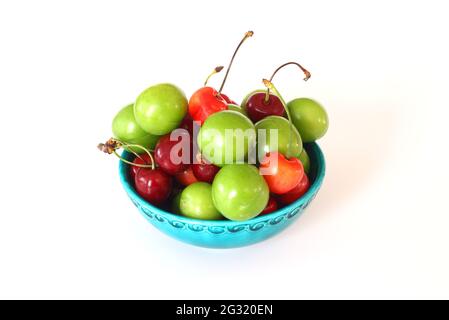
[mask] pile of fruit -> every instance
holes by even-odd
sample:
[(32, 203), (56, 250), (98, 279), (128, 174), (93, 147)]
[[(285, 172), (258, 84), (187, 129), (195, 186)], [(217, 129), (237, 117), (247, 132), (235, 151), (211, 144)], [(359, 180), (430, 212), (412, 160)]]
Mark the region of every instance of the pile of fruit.
[[(322, 106), (312, 99), (299, 98), (286, 103), (272, 82), (274, 76), (284, 66), (297, 65), (305, 75), (304, 81), (310, 78), (310, 73), (296, 62), (289, 62), (278, 67), (269, 80), (263, 79), (265, 89), (254, 91), (247, 95), (239, 105), (222, 92), (226, 79), (235, 56), (242, 43), (254, 34), (248, 31), (234, 52), (219, 91), (207, 85), (207, 80), (224, 68), (218, 66), (207, 79), (204, 85), (187, 100), (185, 94), (175, 85), (166, 83), (154, 85), (142, 92), (133, 103), (120, 110), (113, 120), (112, 127), (114, 137), (99, 145), (100, 150), (117, 156), (131, 165), (129, 175), (137, 193), (148, 202), (173, 213), (192, 218), (209, 220), (226, 219), (241, 221), (272, 212), (299, 199), (309, 189), (310, 160), (302, 144), (312, 142), (326, 134), (328, 126), (328, 117)], [(133, 161), (125, 159), (117, 151), (120, 147), (135, 155)]]

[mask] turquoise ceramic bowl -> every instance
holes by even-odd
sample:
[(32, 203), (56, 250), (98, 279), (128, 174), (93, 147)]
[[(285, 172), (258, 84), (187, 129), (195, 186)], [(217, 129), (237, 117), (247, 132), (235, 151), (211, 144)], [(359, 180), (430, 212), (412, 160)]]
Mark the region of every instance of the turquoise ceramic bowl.
[[(197, 246), (212, 248), (230, 248), (246, 246), (265, 240), (279, 233), (298, 219), (298, 218), (315, 197), (319, 190), (323, 181), (325, 173), (325, 161), (320, 148), (315, 142), (305, 145), (311, 161), (310, 175), (311, 187), (302, 197), (295, 202), (272, 213), (241, 222), (226, 220), (201, 220), (193, 219), (174, 214), (154, 206), (147, 202), (137, 194), (129, 177), (129, 165), (120, 161), (119, 172), (121, 181), (130, 199), (143, 215), (151, 224), (164, 233), (178, 240)], [(125, 151), (122, 155), (129, 160), (133, 160), (133, 155)]]

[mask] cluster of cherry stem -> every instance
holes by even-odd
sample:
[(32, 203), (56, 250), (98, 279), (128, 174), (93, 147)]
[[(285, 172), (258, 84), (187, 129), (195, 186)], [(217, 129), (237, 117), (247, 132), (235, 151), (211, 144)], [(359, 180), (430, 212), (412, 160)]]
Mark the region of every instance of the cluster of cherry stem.
[[(154, 169), (154, 160), (149, 150), (140, 145), (126, 143), (117, 139), (111, 138), (105, 143), (99, 143), (98, 148), (102, 151), (109, 154), (113, 153), (123, 161), (128, 164), (140, 167)], [(288, 108), (284, 100), (272, 82), (273, 79), (279, 70), (288, 65), (296, 65), (301, 69), (305, 76), (303, 80), (306, 81), (311, 77), (311, 73), (303, 67), (298, 62), (287, 62), (278, 67), (271, 76), (269, 80), (263, 78), (263, 82), (267, 89), (264, 101), (267, 105), (269, 102), (271, 89), (278, 98), (279, 98), (286, 112), (291, 127), (292, 126), (292, 122)], [(116, 150), (123, 147), (137, 157), (143, 160), (141, 156), (132, 149), (134, 148), (141, 149), (147, 154), (148, 154), (152, 162), (151, 164), (136, 164), (125, 159), (118, 154)], [(216, 96), (220, 96), (227, 79), (235, 57), (239, 49), (245, 40), (253, 36), (254, 32), (252, 31), (247, 31), (235, 50), (228, 65), (227, 70)], [(210, 78), (224, 69), (224, 66), (216, 66), (211, 74), (209, 74), (204, 83), (206, 87)], [(290, 140), (288, 153), (290, 154), (291, 140), (292, 137), (290, 129)]]
[[(311, 77), (311, 73), (301, 65), (296, 62), (288, 62), (283, 64), (276, 69), (271, 76), (269, 80), (263, 78), (263, 82), (267, 89), (264, 101), (265, 104), (268, 104), (270, 100), (270, 91), (271, 89), (280, 100), (284, 108), (287, 115), (289, 122), (291, 128), (293, 126), (289, 110), (284, 100), (272, 82), (277, 72), (286, 66), (291, 65), (295, 65), (301, 69), (305, 76), (303, 80), (306, 81)], [(232, 56), (225, 75), (219, 90), (216, 96), (220, 96), (221, 93), (228, 76), (231, 67), (235, 57), (237, 53), (243, 42), (254, 34), (252, 31), (248, 31), (244, 36), (238, 45), (234, 52)], [(217, 66), (210, 75), (209, 74), (204, 83), (204, 86), (207, 86), (208, 80), (215, 74), (219, 73), (225, 67), (221, 66)], [(288, 153), (287, 157), (289, 157), (291, 149), (291, 143), (292, 135), (290, 129), (290, 141), (289, 146)]]
[[(155, 168), (155, 162), (150, 150), (138, 144), (130, 144), (119, 140), (115, 138), (111, 138), (104, 143), (98, 144), (97, 148), (101, 151), (108, 154), (113, 154), (119, 158), (122, 161), (130, 165), (139, 167), (144, 168), (151, 168), (153, 171)], [(140, 164), (129, 161), (117, 153), (117, 149), (123, 148), (135, 155), (135, 157), (141, 159), (145, 164)], [(139, 149), (144, 151), (148, 155), (151, 160), (151, 164), (148, 164), (146, 160), (140, 155), (132, 149)]]

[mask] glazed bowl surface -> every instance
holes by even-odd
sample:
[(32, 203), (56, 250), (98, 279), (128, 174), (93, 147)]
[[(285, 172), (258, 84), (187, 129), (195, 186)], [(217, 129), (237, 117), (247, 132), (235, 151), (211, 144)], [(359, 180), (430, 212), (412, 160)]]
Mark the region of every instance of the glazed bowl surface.
[[(310, 188), (303, 196), (294, 202), (270, 214), (262, 215), (246, 221), (214, 220), (198, 220), (171, 213), (155, 206), (147, 202), (137, 194), (129, 175), (129, 165), (121, 161), (119, 165), (119, 173), (121, 182), (128, 196), (148, 222), (164, 233), (183, 242), (198, 246), (212, 248), (232, 248), (250, 245), (267, 239), (279, 233), (296, 221), (316, 196), (322, 184), (325, 174), (325, 162), (323, 154), (317, 143), (309, 143), (304, 145), (311, 162), (309, 177), (310, 181)], [(124, 151), (122, 156), (128, 160), (133, 161), (134, 154)]]

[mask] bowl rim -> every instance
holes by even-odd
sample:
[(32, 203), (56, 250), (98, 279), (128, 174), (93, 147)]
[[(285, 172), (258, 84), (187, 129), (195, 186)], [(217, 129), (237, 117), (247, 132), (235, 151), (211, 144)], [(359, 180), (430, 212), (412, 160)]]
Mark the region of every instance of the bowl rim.
[[(290, 212), (295, 209), (302, 206), (310, 201), (314, 194), (316, 194), (321, 186), (324, 179), (326, 168), (324, 156), (320, 147), (316, 142), (304, 144), (310, 157), (310, 152), (312, 151), (317, 160), (316, 163), (316, 175), (314, 181), (307, 192), (297, 200), (290, 204), (280, 209), (265, 215), (260, 215), (248, 220), (243, 221), (225, 220), (206, 220), (190, 218), (164, 210), (151, 204), (144, 199), (137, 193), (132, 185), (128, 182), (126, 177), (128, 173), (129, 165), (119, 160), (119, 172), (120, 180), (126, 192), (133, 200), (137, 200), (140, 206), (149, 208), (156, 213), (171, 220), (175, 220), (189, 224), (192, 224), (208, 226), (230, 226), (250, 224), (256, 224), (270, 219), (271, 220)], [(122, 156), (125, 157), (132, 155), (128, 152), (124, 150)]]

